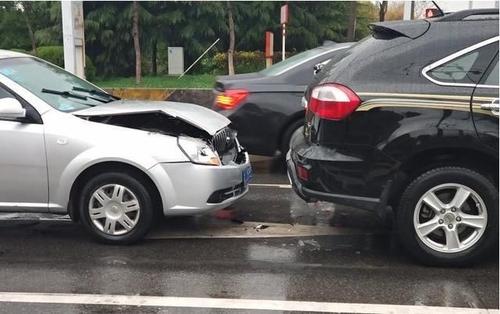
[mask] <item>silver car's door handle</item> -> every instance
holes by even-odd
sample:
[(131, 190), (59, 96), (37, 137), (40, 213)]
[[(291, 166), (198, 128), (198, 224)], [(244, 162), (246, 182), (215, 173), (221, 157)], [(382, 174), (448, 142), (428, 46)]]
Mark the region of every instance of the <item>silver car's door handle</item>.
[(494, 99), (491, 103), (487, 104), (483, 104), (481, 105), (481, 109), (487, 110), (491, 110), (493, 114), (498, 115), (499, 115), (500, 109), (499, 99)]

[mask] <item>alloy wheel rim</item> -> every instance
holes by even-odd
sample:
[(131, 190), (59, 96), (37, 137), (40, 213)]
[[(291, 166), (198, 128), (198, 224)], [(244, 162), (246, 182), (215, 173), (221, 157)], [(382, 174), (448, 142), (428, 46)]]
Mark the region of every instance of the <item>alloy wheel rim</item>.
[(477, 192), (466, 186), (455, 183), (447, 183), (435, 187), (429, 190), (421, 197), (416, 206), (414, 213), (414, 227), (417, 235), (422, 242), (428, 247), (436, 251), (443, 253), (456, 253), (464, 251), (471, 247), (479, 241), (484, 233), (487, 223), (487, 210), (484, 202)]
[(103, 233), (116, 236), (126, 234), (132, 231), (139, 221), (141, 211), (138, 199), (132, 191), (122, 185), (116, 184), (109, 184), (101, 187), (94, 191), (89, 202), (88, 207), (90, 218), (94, 226)]

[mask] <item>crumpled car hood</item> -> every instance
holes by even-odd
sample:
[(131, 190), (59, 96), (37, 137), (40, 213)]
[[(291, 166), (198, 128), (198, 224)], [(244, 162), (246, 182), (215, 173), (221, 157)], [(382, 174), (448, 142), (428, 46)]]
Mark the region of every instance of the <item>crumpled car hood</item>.
[(230, 124), (230, 120), (215, 111), (197, 105), (186, 103), (164, 101), (120, 100), (73, 112), (77, 116), (109, 116), (144, 113), (161, 112), (184, 121), (205, 131), (211, 135), (213, 135), (218, 131)]

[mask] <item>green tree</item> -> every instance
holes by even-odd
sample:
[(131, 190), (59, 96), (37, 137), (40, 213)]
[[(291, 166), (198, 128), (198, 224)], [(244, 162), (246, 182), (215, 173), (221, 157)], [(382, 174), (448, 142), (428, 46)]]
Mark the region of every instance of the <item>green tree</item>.
[[(22, 14), (15, 2), (9, 1), (0, 1), (0, 48), (5, 49), (10, 49), (14, 48), (19, 49), (29, 50), (31, 46), (30, 40), (27, 32), (25, 23), (22, 17)], [(21, 35), (25, 33), (25, 36)]]
[(135, 57), (132, 34), (132, 3), (126, 2), (84, 2), (85, 33), (87, 53), (94, 62), (99, 75), (130, 75), (135, 72)]
[(136, 84), (140, 84), (142, 76), (141, 61), (141, 52), (140, 41), (139, 22), (140, 21), (139, 14), (139, 5), (137, 1), (133, 1), (132, 10), (132, 33), (134, 45), (135, 61), (135, 70)]
[(57, 1), (41, 1), (37, 2), (31, 2), (31, 11), (29, 15), (34, 29), (36, 41), (38, 46), (45, 46), (62, 45), (62, 25), (61, 4)]
[[(171, 2), (163, 1), (146, 1), (138, 3), (139, 30), (138, 30), (141, 72), (145, 74), (166, 70), (167, 46), (183, 46), (186, 67), (190, 65), (196, 58), (218, 38), (222, 39), (206, 58), (211, 58), (215, 53), (231, 51), (227, 1), (202, 2), (180, 1)], [(133, 18), (133, 2), (117, 1), (84, 1), (86, 52), (94, 63), (99, 76), (131, 76), (135, 73), (136, 55), (134, 45), (132, 24)], [(42, 46), (62, 46), (61, 9), (59, 2), (2, 1), (0, 5), (0, 48), (30, 50)], [(289, 3), (290, 21), (287, 27), (287, 52), (298, 52), (321, 45), (325, 40), (341, 42), (347, 40), (349, 2), (336, 2), (303, 1)], [(264, 47), (264, 31), (272, 31), (275, 35), (275, 49), (279, 50), (281, 43), (281, 28), (279, 22), (280, 2), (264, 1), (230, 2), (233, 15), (234, 29), (234, 51), (262, 51)], [(356, 4), (356, 40), (368, 35), (368, 24), (379, 19), (376, 2), (361, 1)]]
[(235, 28), (233, 14), (233, 10), (232, 5), (230, 1), (228, 1), (227, 4), (228, 25), (229, 39), (229, 47), (227, 52), (228, 66), (228, 73), (229, 75), (233, 75), (235, 74), (234, 65), (234, 60), (235, 38)]

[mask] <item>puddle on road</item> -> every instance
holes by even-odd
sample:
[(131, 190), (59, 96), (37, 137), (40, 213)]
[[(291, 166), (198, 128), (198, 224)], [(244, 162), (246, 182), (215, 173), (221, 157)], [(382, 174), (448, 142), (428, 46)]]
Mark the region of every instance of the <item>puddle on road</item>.
[(330, 203), (320, 202), (310, 203), (306, 203), (302, 200), (298, 198), (294, 198), (291, 202), (290, 207), (290, 216), (295, 222), (299, 224), (314, 225), (331, 225), (332, 220), (335, 215), (335, 205)]

